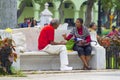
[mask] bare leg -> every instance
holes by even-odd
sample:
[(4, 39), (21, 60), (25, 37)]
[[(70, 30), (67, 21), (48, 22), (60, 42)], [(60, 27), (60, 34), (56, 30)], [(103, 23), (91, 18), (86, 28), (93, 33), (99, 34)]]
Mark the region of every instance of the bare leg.
[(93, 69), (89, 66), (89, 62), (91, 58), (91, 56), (84, 56), (86, 57), (86, 61), (88, 66), (86, 66), (84, 67), (88, 70), (90, 70)]
[(81, 55), (80, 58), (82, 61), (84, 65), (85, 66), (83, 67), (88, 66), (88, 62), (87, 64), (86, 57), (83, 55)]
[(91, 58), (91, 56), (85, 56), (86, 58), (87, 63), (89, 66), (89, 62)]

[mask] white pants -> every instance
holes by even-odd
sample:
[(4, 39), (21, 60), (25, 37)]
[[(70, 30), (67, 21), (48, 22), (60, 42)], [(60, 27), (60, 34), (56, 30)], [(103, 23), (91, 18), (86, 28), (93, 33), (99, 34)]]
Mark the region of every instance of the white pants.
[(68, 61), (67, 50), (65, 45), (49, 45), (51, 44), (48, 45), (42, 50), (50, 54), (56, 54), (60, 55), (60, 59), (61, 67), (63, 66), (67, 66), (68, 65)]

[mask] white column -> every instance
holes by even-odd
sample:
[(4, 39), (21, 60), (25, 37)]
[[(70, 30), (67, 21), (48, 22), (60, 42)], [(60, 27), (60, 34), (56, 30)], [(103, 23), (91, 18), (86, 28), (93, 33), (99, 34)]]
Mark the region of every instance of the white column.
[(74, 13), (74, 22), (78, 17), (79, 19), (79, 10), (75, 10)]
[(39, 20), (39, 16), (40, 6), (38, 3), (34, 3), (34, 18), (35, 20)]
[(39, 20), (39, 10), (34, 10), (34, 18), (35, 20)]
[(94, 10), (94, 14), (93, 16), (94, 18), (93, 20), (96, 24), (98, 20), (98, 11), (96, 10)]
[(55, 0), (57, 1), (53, 1), (54, 5), (54, 17), (59, 19), (59, 10), (58, 9), (60, 5), (60, 0)]
[(94, 12), (94, 16), (93, 14), (94, 20), (93, 20), (96, 24), (98, 21), (98, 4), (96, 3), (95, 2), (93, 10)]
[(59, 19), (59, 11), (57, 10), (55, 10), (54, 13), (55, 16), (54, 17), (58, 19)]
[(17, 0), (17, 10), (18, 10), (20, 5), (23, 0)]

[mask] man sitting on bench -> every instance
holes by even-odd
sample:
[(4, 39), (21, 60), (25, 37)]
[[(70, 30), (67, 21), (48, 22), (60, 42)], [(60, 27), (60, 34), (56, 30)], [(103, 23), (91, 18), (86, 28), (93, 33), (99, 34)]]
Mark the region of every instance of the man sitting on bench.
[(60, 23), (59, 24), (59, 20), (55, 19), (54, 19), (49, 23), (51, 24), (44, 26), (46, 27), (43, 27), (40, 33), (38, 40), (38, 49), (46, 52), (50, 54), (59, 54), (60, 56), (60, 61), (61, 65), (60, 69), (61, 71), (68, 70), (72, 70), (72, 67), (68, 67), (69, 62), (68, 61), (67, 50), (65, 44), (66, 43), (62, 41), (60, 42), (54, 42), (54, 37), (55, 29), (57, 29)]

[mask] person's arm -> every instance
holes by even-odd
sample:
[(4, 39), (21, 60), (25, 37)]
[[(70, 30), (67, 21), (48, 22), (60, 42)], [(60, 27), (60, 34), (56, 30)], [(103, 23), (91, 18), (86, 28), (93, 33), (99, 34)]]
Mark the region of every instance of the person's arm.
[(91, 38), (90, 35), (88, 35), (85, 40), (86, 44), (87, 43), (91, 42)]
[(70, 34), (68, 36), (65, 34), (62, 35), (65, 40), (70, 40), (73, 36), (74, 35)]
[(106, 35), (108, 37), (110, 37), (111, 36), (111, 32)]
[(62, 35), (64, 39), (68, 41), (69, 40), (73, 37), (75, 30), (74, 29), (76, 28), (73, 28), (68, 36), (66, 35), (68, 34), (64, 34)]
[(86, 37), (85, 40), (83, 40), (79, 41), (79, 45), (85, 45), (87, 43), (91, 42), (91, 40), (90, 35)]
[(57, 42), (51, 41), (50, 44), (53, 45), (65, 45), (67, 43), (63, 42)]

